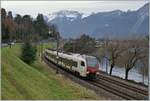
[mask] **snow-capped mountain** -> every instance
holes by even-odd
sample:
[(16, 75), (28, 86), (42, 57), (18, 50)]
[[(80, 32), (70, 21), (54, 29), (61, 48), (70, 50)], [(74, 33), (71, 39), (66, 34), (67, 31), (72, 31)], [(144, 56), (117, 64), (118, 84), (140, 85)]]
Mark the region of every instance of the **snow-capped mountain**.
[(146, 4), (141, 8), (138, 10), (139, 16), (146, 16), (144, 17), (149, 16), (149, 3)]
[(76, 11), (62, 10), (61, 11), (55, 12), (51, 14), (49, 14), (48, 19), (49, 17), (49, 21), (51, 21), (55, 19), (65, 19), (71, 21), (73, 21), (77, 19), (81, 19), (82, 17), (82, 13), (80, 13)]
[(92, 14), (85, 17), (82, 17), (85, 15), (76, 11), (66, 11), (68, 10), (56, 12), (48, 16), (49, 21), (47, 22), (50, 24), (55, 24), (57, 25), (62, 37), (79, 37), (82, 33), (87, 34), (96, 38), (108, 37), (110, 34), (110, 37), (128, 37), (132, 36), (137, 35), (143, 36), (148, 35), (149, 29), (149, 2), (142, 7), (135, 11), (131, 11), (129, 10), (126, 12), (120, 10), (116, 10), (107, 12), (103, 12), (93, 13)]

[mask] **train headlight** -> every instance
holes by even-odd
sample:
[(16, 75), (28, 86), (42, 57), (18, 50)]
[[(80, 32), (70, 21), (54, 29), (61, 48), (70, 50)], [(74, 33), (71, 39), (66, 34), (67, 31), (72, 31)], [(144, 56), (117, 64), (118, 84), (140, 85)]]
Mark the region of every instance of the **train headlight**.
[(101, 73), (97, 72), (95, 73), (98, 75)]
[(89, 74), (89, 71), (85, 72), (88, 74)]

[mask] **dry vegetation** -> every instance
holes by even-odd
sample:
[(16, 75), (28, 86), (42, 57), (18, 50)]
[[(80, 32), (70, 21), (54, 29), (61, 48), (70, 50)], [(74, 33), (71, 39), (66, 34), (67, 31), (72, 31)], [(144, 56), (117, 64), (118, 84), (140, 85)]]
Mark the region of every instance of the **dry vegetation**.
[(126, 73), (125, 79), (128, 79), (128, 72), (133, 68), (137, 66), (141, 66), (141, 72), (143, 75), (147, 75), (148, 73), (148, 54), (149, 48), (148, 43), (148, 39), (138, 38), (134, 38), (130, 39), (126, 39), (122, 40), (114, 39), (107, 39), (103, 41), (103, 45), (100, 48), (100, 52), (98, 53), (94, 53), (100, 58), (101, 58), (100, 60), (104, 59), (104, 58), (108, 60), (110, 67), (109, 75), (110, 74), (111, 76), (114, 67), (117, 66), (124, 68), (125, 68), (125, 75)]

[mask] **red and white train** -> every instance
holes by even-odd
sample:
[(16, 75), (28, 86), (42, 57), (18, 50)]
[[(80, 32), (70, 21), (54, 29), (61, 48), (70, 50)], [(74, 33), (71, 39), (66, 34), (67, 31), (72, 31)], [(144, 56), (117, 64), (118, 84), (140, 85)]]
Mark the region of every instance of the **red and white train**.
[(89, 78), (93, 77), (92, 78), (94, 77), (95, 79), (96, 74), (100, 73), (98, 72), (99, 70), (99, 63), (96, 57), (93, 56), (83, 55), (71, 53), (67, 54), (62, 52), (58, 52), (58, 57), (57, 55), (57, 51), (53, 51), (53, 50), (46, 49), (45, 52), (45, 57), (49, 60), (55, 63), (59, 63), (57, 64), (63, 67), (63, 68), (68, 69), (73, 72), (74, 72), (83, 77), (91, 77)]

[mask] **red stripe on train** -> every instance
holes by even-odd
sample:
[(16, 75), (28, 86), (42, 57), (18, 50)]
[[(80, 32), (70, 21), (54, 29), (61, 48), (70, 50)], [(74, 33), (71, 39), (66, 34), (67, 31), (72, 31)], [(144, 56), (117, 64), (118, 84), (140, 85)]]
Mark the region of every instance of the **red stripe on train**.
[(96, 73), (98, 71), (98, 67), (87, 67), (87, 72), (92, 73)]

